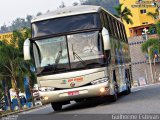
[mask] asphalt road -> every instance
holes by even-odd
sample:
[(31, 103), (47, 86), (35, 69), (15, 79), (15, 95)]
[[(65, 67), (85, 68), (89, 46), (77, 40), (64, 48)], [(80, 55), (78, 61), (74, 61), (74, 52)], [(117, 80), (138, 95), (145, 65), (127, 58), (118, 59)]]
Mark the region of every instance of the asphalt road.
[(40, 108), (29, 111), (27, 111), (21, 114), (46, 114), (50, 115), (61, 114), (102, 114), (145, 114), (160, 114), (160, 84), (155, 84), (157, 85), (152, 85), (143, 87), (133, 88), (131, 94), (124, 96), (126, 95), (120, 95), (118, 101), (114, 102), (109, 102), (108, 100), (104, 99), (98, 99), (90, 101), (86, 101), (78, 103), (73, 103), (69, 105), (65, 105), (62, 110), (58, 112), (54, 112), (50, 105), (46, 105)]

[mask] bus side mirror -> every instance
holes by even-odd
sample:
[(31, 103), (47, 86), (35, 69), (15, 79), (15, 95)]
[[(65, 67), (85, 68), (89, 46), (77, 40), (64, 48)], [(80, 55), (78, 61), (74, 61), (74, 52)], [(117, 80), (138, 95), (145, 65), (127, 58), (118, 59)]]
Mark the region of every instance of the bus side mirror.
[(104, 27), (103, 26), (102, 33), (103, 40), (104, 46), (104, 50), (110, 50), (111, 48), (110, 41), (109, 34), (108, 30)]
[(24, 43), (23, 47), (24, 59), (25, 60), (31, 60), (30, 47), (31, 43), (29, 39), (27, 38)]

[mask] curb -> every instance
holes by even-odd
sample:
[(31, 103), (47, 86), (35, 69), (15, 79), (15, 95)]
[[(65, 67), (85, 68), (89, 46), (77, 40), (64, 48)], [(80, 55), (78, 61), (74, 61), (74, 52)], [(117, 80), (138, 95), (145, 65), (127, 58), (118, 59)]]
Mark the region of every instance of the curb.
[(149, 84), (142, 86), (140, 86), (132, 87), (132, 89), (138, 88), (142, 88), (150, 86), (159, 85), (160, 85), (160, 83), (157, 83), (153, 84)]
[(6, 114), (1, 113), (3, 114), (1, 115), (0, 118), (6, 117), (6, 116), (15, 114), (27, 111), (38, 108), (43, 106), (44, 105), (40, 105), (30, 108), (22, 110), (19, 110), (15, 112), (11, 112)]

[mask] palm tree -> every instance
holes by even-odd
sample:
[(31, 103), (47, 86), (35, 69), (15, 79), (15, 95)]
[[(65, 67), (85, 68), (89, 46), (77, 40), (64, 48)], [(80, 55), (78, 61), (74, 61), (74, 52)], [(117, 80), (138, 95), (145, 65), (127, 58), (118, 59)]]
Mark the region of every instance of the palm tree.
[[(8, 82), (11, 82), (7, 80), (9, 79), (8, 76), (2, 75), (0, 73), (0, 83), (1, 81), (0, 86), (0, 93), (1, 91), (0, 99), (1, 101), (2, 96), (6, 96), (7, 98), (7, 103), (5, 104), (8, 104), (9, 109), (12, 110), (11, 106), (11, 102), (10, 97), (8, 93), (9, 93), (9, 87)], [(5, 86), (3, 86), (4, 87), (2, 90), (2, 85), (2, 81), (5, 82)], [(0, 67), (1, 68), (1, 65)], [(1, 70), (2, 70), (3, 69), (1, 69)]]
[(157, 19), (158, 21), (159, 16), (159, 12), (158, 7), (153, 14), (153, 12), (148, 12), (147, 15), (153, 18), (155, 21), (155, 23)]
[(119, 4), (119, 6), (114, 7), (118, 15), (114, 15), (119, 18), (120, 18), (123, 23), (124, 20), (127, 24), (131, 24), (132, 26), (133, 22), (132, 20), (133, 19), (129, 18), (133, 16), (131, 12), (131, 10), (126, 7), (125, 6), (123, 10), (122, 7), (123, 9), (123, 4)]
[[(12, 45), (6, 44), (7, 45), (2, 45), (0, 48), (0, 62), (1, 66), (3, 69), (4, 70), (8, 72), (4, 73), (11, 78), (11, 80), (15, 87), (15, 89), (17, 96), (18, 104), (20, 108), (21, 110), (22, 108), (20, 101), (19, 92), (19, 91), (17, 83), (18, 73), (23, 71), (22, 68), (23, 63), (23, 59), (19, 57), (20, 55), (20, 53), (17, 48), (13, 47)], [(2, 76), (4, 74), (2, 70), (1, 72)]]
[[(160, 22), (157, 22), (155, 26), (156, 26), (156, 33), (157, 31), (158, 38), (155, 38), (149, 39), (143, 43), (141, 47), (142, 51), (142, 52), (149, 53), (151, 58), (153, 58), (155, 49), (157, 51), (158, 51), (159, 54), (160, 52)], [(150, 49), (150, 51), (147, 50)]]
[[(20, 78), (24, 78), (24, 76), (28, 76), (29, 78), (28, 82), (29, 86), (29, 88), (31, 95), (33, 106), (35, 106), (35, 104), (32, 90), (35, 82), (36, 80), (34, 72), (30, 69), (33, 68), (34, 68), (34, 64), (33, 60), (29, 60), (31, 61), (25, 61), (25, 64), (24, 65), (27, 70), (26, 74), (25, 72), (23, 76), (23, 77)], [(23, 46), (24, 42), (26, 39), (31, 37), (31, 29), (27, 28), (23, 28), (23, 30), (19, 31), (14, 31), (13, 34), (14, 34), (13, 36), (13, 40), (16, 40), (19, 47), (19, 49), (21, 52), (23, 51)], [(23, 53), (22, 53), (22, 57), (23, 57)], [(15, 41), (14, 42), (15, 44)]]
[(154, 52), (156, 52), (160, 53), (160, 44), (158, 39), (150, 39), (148, 40), (142, 44), (142, 47), (141, 45), (142, 52), (147, 53), (148, 57), (148, 58), (150, 65), (151, 74), (152, 82), (156, 82), (156, 69), (154, 69), (154, 73), (153, 75), (152, 68), (151, 62), (152, 63), (151, 61), (154, 61), (154, 65), (155, 65), (155, 61), (158, 55)]
[[(13, 31), (13, 39), (12, 44), (16, 44), (14, 45), (18, 44), (19, 48), (19, 51), (21, 51), (21, 55), (22, 55), (21, 57), (23, 58), (23, 52), (22, 53), (23, 49), (23, 46), (24, 42), (26, 39), (31, 37), (31, 29), (27, 28), (24, 28), (20, 31)], [(26, 61), (24, 62), (24, 66), (27, 71), (20, 75), (23, 75), (18, 79), (23, 78), (25, 77), (23, 76), (28, 76), (29, 78), (28, 82), (29, 86), (29, 88), (31, 95), (33, 106), (35, 106), (35, 102), (34, 101), (32, 89), (35, 81), (36, 80), (35, 75), (31, 69), (32, 68), (34, 67), (33, 60), (29, 60), (31, 61)], [(24, 86), (22, 87), (21, 88), (21, 89), (25, 87)], [(22, 79), (21, 81), (23, 81)]]
[[(152, 59), (154, 56), (154, 51), (157, 51), (157, 49), (160, 54), (160, 50), (159, 41), (157, 39), (153, 38), (151, 39), (150, 39), (143, 43), (141, 47), (142, 51), (143, 52), (148, 53)], [(150, 48), (150, 52), (149, 50)]]
[[(143, 43), (141, 47), (142, 51), (143, 52), (148, 54), (149, 56), (150, 66), (152, 70), (151, 63), (151, 59), (154, 60), (156, 60), (154, 59), (158, 56), (155, 56), (155, 52), (158, 52), (159, 55), (160, 51), (160, 22), (157, 22), (156, 25), (156, 30), (158, 37), (159, 38), (155, 38), (149, 39)], [(156, 78), (156, 73), (154, 77)], [(152, 79), (153, 81), (153, 76)]]
[[(8, 70), (6, 69), (5, 68), (1, 62), (0, 63), (0, 71), (1, 69), (0, 74), (0, 78), (1, 84), (3, 80), (4, 81), (6, 86), (5, 87), (4, 89), (6, 90), (2, 90), (4, 96), (5, 95), (7, 98), (7, 102), (9, 106), (10, 110), (12, 110), (11, 107), (11, 102), (9, 96), (8, 97), (9, 93), (8, 95), (9, 88), (8, 84), (5, 83), (10, 83), (10, 78), (8, 74)], [(3, 46), (4, 46), (8, 43), (5, 41), (0, 41), (0, 48)], [(0, 54), (1, 54), (1, 50), (0, 49)]]
[[(24, 76), (31, 76), (31, 72), (30, 67), (29, 68), (31, 62), (29, 61), (24, 61), (23, 56), (23, 43), (27, 36), (28, 38), (30, 34), (30, 30), (28, 29), (24, 29), (20, 31), (22, 32), (16, 31), (14, 31), (13, 34), (13, 38), (9, 43), (3, 42), (5, 43), (0, 46), (0, 65), (3, 71), (0, 71), (0, 74), (9, 76), (11, 80), (14, 85), (17, 97), (19, 108), (22, 109), (21, 103), (20, 102), (19, 91), (18, 86), (18, 82), (22, 81), (23, 81)], [(24, 85), (19, 85), (19, 86), (23, 86)], [(20, 83), (22, 84), (24, 82)]]

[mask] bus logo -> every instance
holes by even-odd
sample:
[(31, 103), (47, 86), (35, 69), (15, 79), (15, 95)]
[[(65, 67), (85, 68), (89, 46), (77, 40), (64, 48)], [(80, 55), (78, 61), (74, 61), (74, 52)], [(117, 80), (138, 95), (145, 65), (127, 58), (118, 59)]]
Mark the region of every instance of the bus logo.
[(75, 85), (75, 83), (73, 82), (69, 85), (73, 88)]
[(78, 82), (82, 82), (83, 81), (83, 77), (79, 77), (75, 78), (72, 78), (68, 79), (68, 82), (76, 82), (74, 81)]
[(62, 80), (62, 83), (60, 84), (66, 84), (67, 82), (67, 80)]

